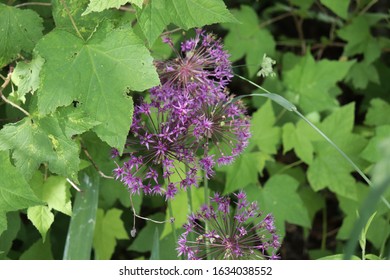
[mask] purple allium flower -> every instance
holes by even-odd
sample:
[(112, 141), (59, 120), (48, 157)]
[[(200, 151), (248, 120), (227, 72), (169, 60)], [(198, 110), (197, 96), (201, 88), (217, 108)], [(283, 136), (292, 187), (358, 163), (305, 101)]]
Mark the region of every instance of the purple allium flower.
[[(227, 96), (214, 104), (210, 103), (205, 103), (197, 110), (192, 118), (192, 124), (188, 133), (189, 135), (194, 137), (194, 141), (195, 145), (198, 149), (203, 150), (204, 158), (210, 156), (211, 151), (215, 156), (215, 160), (219, 166), (231, 164), (236, 156), (240, 154), (248, 144), (248, 140), (250, 136), (250, 127), (249, 118), (245, 115), (246, 111), (243, 105), (240, 101), (233, 101), (231, 97)], [(204, 171), (209, 171), (205, 167)]]
[[(177, 192), (177, 187), (179, 186), (184, 189), (197, 185), (197, 165), (193, 150), (186, 146), (186, 142), (183, 136), (187, 129), (183, 123), (178, 119), (169, 117), (167, 112), (157, 103), (142, 103), (134, 108), (134, 112), (133, 121), (123, 155), (127, 159), (124, 163), (122, 167), (118, 166), (114, 171), (115, 178), (122, 181), (131, 193), (139, 193), (142, 191), (146, 194), (158, 194), (165, 195), (166, 199), (172, 199)], [(169, 182), (169, 176), (177, 171), (176, 163), (183, 163), (189, 170), (179, 182), (175, 183)], [(168, 180), (168, 184), (166, 189), (160, 188)]]
[[(179, 256), (183, 255), (190, 259), (275, 259), (280, 258), (275, 254), (280, 247), (279, 237), (276, 232), (273, 216), (269, 214), (265, 217), (261, 219), (262, 213), (258, 212), (256, 203), (248, 203), (246, 195), (242, 190), (236, 196), (236, 207), (234, 215), (230, 215), (230, 199), (217, 194), (209, 200), (218, 206), (208, 205), (202, 206), (200, 210), (189, 217), (188, 223), (184, 225), (185, 232), (181, 236), (179, 240), (177, 250)], [(196, 240), (189, 240), (192, 232)], [(208, 224), (207, 231), (204, 223)]]
[(229, 60), (229, 55), (224, 51), (220, 40), (211, 34), (207, 34), (198, 28), (196, 31), (196, 37), (181, 43), (181, 53), (175, 49), (171, 40), (166, 37), (163, 41), (172, 47), (177, 56), (176, 58), (166, 61), (157, 61), (156, 65), (162, 85), (167, 84), (171, 87), (178, 89), (187, 89), (194, 86), (198, 87), (202, 86), (211, 89), (216, 87), (222, 89), (230, 82), (232, 76), (231, 64)]

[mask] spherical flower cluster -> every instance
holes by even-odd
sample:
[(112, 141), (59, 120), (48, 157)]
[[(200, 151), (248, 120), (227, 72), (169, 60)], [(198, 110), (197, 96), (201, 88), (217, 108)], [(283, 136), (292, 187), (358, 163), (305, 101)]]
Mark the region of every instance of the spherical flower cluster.
[[(204, 205), (199, 212), (189, 215), (188, 222), (184, 226), (185, 231), (178, 240), (178, 247), (176, 248), (179, 256), (183, 255), (190, 259), (280, 259), (276, 252), (280, 247), (279, 236), (277, 235), (273, 217), (270, 213), (264, 216), (259, 212), (256, 202), (248, 203), (245, 192), (241, 191), (236, 196), (235, 212), (231, 213), (230, 197), (221, 197), (217, 192), (211, 200), (216, 205)], [(207, 231), (205, 224), (208, 224)], [(191, 236), (195, 237), (191, 241)]]
[[(228, 59), (229, 55), (224, 51), (220, 41), (213, 35), (205, 33), (201, 30), (196, 30), (196, 37), (181, 43), (181, 50), (177, 51), (169, 37), (163, 40), (174, 49), (177, 57), (167, 61), (159, 61), (155, 62), (160, 78), (161, 84), (150, 90), (150, 103), (142, 101), (135, 109), (132, 124), (126, 145), (124, 155), (130, 157), (122, 166), (118, 166), (114, 171), (116, 178), (124, 183), (132, 193), (159, 194), (164, 195), (168, 199), (173, 198), (179, 187), (184, 189), (197, 185), (197, 179), (198, 170), (202, 170), (209, 179), (214, 173), (215, 164), (222, 165), (231, 164), (247, 145), (250, 135), (248, 118), (242, 102), (233, 98), (226, 87), (232, 76), (231, 64)], [(181, 177), (179, 182), (170, 182), (170, 177), (174, 172)], [(112, 156), (120, 156), (115, 151)], [(162, 185), (168, 186), (163, 190)]]

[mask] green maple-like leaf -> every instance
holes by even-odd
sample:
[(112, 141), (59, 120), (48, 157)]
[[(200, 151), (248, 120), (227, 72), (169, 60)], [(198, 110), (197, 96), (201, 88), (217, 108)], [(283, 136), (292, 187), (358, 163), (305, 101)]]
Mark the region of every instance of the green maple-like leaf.
[(337, 0), (321, 0), (321, 3), (325, 6), (329, 8), (331, 10), (337, 15), (344, 19), (346, 19), (348, 15), (348, 9), (350, 2), (350, 0), (341, 0), (343, 1)]
[(246, 189), (249, 197), (258, 201), (261, 209), (264, 213), (271, 213), (275, 218), (276, 227), (281, 235), (284, 235), (284, 225), (285, 221), (295, 224), (310, 228), (311, 224), (309, 216), (301, 198), (297, 192), (299, 184), (295, 179), (287, 175), (274, 175), (268, 180), (263, 188), (250, 187)]
[(105, 260), (110, 259), (115, 249), (116, 239), (128, 239), (128, 236), (124, 226), (123, 222), (120, 218), (122, 211), (114, 208), (104, 213), (104, 210), (98, 209), (97, 213), (97, 217), (95, 229), (94, 234), (93, 246), (95, 250), (95, 258), (98, 259)]
[(245, 56), (245, 61), (249, 72), (249, 76), (254, 76), (259, 69), (264, 55), (265, 54), (272, 57), (274, 55), (276, 43), (271, 33), (267, 29), (259, 28), (259, 21), (255, 10), (251, 7), (242, 5), (240, 10), (233, 10), (232, 13), (242, 24), (233, 23), (235, 24), (224, 24), (223, 26), (230, 30), (224, 40), (225, 46), (231, 56), (231, 61), (236, 61)]
[[(312, 188), (316, 191), (328, 187), (334, 192), (342, 196), (348, 197), (352, 199), (356, 199), (355, 185), (356, 185), (355, 179), (350, 174), (354, 169), (328, 142), (321, 140), (314, 143), (314, 149), (317, 154), (312, 163), (309, 167), (307, 175)], [(354, 122), (354, 104), (352, 103), (338, 109), (324, 120), (319, 126), (326, 135), (335, 142), (335, 144), (349, 156), (358, 166), (364, 164), (358, 156), (368, 142), (362, 136), (352, 133)]]
[(343, 39), (348, 42), (344, 49), (344, 56), (351, 56), (362, 53), (364, 54), (364, 61), (369, 64), (376, 60), (380, 56), (381, 52), (380, 46), (375, 38), (371, 35), (370, 28), (370, 20), (367, 16), (363, 15), (354, 18), (351, 23), (345, 26), (337, 32), (339, 36)]
[(54, 216), (52, 212), (50, 210), (48, 206), (44, 206), (40, 205), (41, 206), (35, 206), (28, 208), (27, 212), (27, 216), (28, 218), (38, 230), (40, 233), (42, 237), (43, 242), (45, 241), (47, 232), (50, 228), (52, 224), (54, 221)]
[(320, 61), (316, 62), (309, 52), (303, 57), (295, 60), (296, 64), (290, 69), (285, 70), (283, 74), (283, 81), (291, 96), (290, 100), (294, 100), (303, 110), (304, 112), (309, 113), (316, 111), (320, 111), (337, 107), (338, 103), (335, 97), (334, 90), (337, 89), (336, 83), (345, 78), (350, 68), (355, 62), (353, 61), (332, 61), (324, 59)]
[(276, 154), (276, 148), (280, 140), (281, 131), (280, 127), (274, 126), (275, 122), (275, 117), (271, 101), (267, 99), (267, 101), (258, 111), (253, 114), (251, 122), (251, 130), (252, 136), (250, 139), (248, 150), (252, 150), (256, 145), (259, 150), (269, 154)]
[(12, 165), (9, 158), (9, 151), (0, 151), (0, 170), (1, 168), (0, 177), (0, 232), (4, 231), (7, 227), (7, 223), (5, 213), (7, 212), (14, 211), (34, 206), (44, 204), (34, 193), (29, 186), (23, 175), (21, 174), (19, 170)]
[(92, 12), (100, 12), (107, 9), (114, 8), (118, 9), (119, 7), (128, 3), (131, 3), (141, 8), (144, 0), (104, 0), (106, 1), (98, 0), (90, 0), (90, 1), (87, 8), (83, 13), (82, 15), (86, 15)]
[(247, 152), (242, 154), (236, 159), (234, 163), (228, 166), (224, 167), (220, 169), (226, 171), (226, 183), (224, 193), (230, 193), (243, 188), (251, 184), (258, 184), (258, 176), (262, 171), (265, 165), (266, 160), (271, 160), (272, 158), (264, 152)]
[(47, 203), (49, 209), (52, 210), (53, 209), (63, 213), (64, 214), (70, 216), (72, 215), (71, 202), (70, 198), (71, 196), (68, 183), (67, 184), (66, 178), (58, 176), (50, 176), (45, 180), (40, 172), (36, 172), (34, 176), (30, 183), (31, 186), (38, 198)]
[(42, 36), (42, 32), (43, 28), (42, 21), (38, 14), (31, 10), (23, 10), (9, 6), (0, 3), (0, 69), (16, 58), (21, 51), (31, 52), (36, 43)]
[(112, 29), (106, 25), (100, 28), (89, 41), (85, 42), (73, 34), (59, 30), (55, 30), (44, 37), (38, 44), (36, 49), (46, 61), (41, 73), (42, 77), (42, 86), (39, 91), (38, 108), (41, 113), (46, 114), (53, 111), (60, 106), (69, 105), (74, 100), (81, 102), (80, 106), (91, 119), (101, 123), (92, 129), (100, 138), (111, 146), (122, 150), (131, 124), (133, 107), (131, 98), (126, 95), (127, 90), (142, 91), (158, 84), (159, 80), (152, 62), (152, 58), (140, 39), (133, 33), (130, 27), (126, 28)]
[(139, 23), (140, 27), (148, 42), (150, 46), (155, 42), (158, 37), (169, 23), (170, 19), (169, 13), (165, 7), (166, 4), (164, 0), (162, 1), (151, 0), (143, 9), (136, 9), (137, 13), (137, 19)]
[(178, 26), (186, 30), (192, 28), (222, 22), (238, 22), (229, 11), (222, 0), (151, 0), (141, 9), (137, 9), (137, 16), (142, 30), (150, 45), (152, 45), (159, 35), (169, 23), (173, 23)]
[(294, 148), (294, 150), (298, 157), (308, 164), (312, 163), (314, 149), (311, 141), (319, 138), (315, 131), (303, 121), (301, 120), (295, 126), (291, 123), (288, 123), (283, 126), (283, 136), (282, 134), (283, 142), (283, 149), (284, 153)]
[(381, 157), (380, 151), (379, 149), (379, 145), (381, 141), (389, 137), (390, 137), (390, 125), (382, 125), (384, 126), (380, 126), (376, 127), (375, 132), (375, 137), (371, 138), (369, 143), (361, 153), (361, 157), (373, 163), (378, 162)]
[(390, 104), (387, 102), (379, 98), (375, 98), (370, 101), (370, 106), (367, 112), (365, 120), (365, 124), (373, 126), (388, 125), (390, 125), (390, 119), (387, 114), (384, 114), (384, 112), (390, 112)]
[(23, 102), (25, 101), (25, 94), (29, 93), (33, 94), (37, 90), (39, 86), (39, 77), (40, 71), (44, 62), (43, 58), (38, 56), (28, 63), (23, 61), (22, 62), (18, 62), (16, 66), (12, 75), (12, 82), (18, 87), (16, 95), (17, 99)]

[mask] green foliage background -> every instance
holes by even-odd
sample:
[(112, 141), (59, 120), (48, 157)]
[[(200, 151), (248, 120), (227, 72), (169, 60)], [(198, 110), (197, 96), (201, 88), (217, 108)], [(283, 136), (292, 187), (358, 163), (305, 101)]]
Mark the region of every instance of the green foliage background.
[[(390, 211), (379, 197), (390, 199), (389, 183), (390, 171), (390, 60), (390, 7), (388, 1), (356, 0), (129, 0), (102, 1), (92, 0), (41, 0), (39, 5), (31, 1), (1, 0), (0, 5), (0, 71), (1, 75), (0, 128), (0, 259), (177, 259), (171, 225), (138, 219), (134, 225), (133, 210), (147, 218), (162, 221), (168, 219), (165, 201), (155, 197), (134, 197), (131, 204), (126, 188), (103, 174), (110, 175), (115, 166), (110, 157), (110, 147), (123, 148), (133, 112), (133, 96), (148, 95), (146, 90), (160, 83), (152, 59), (165, 59), (171, 56), (171, 50), (161, 42), (160, 34), (170, 34), (175, 42), (191, 35), (194, 27), (202, 27), (221, 36), (233, 63), (235, 72), (288, 99), (346, 153), (373, 181), (373, 187), (369, 187), (344, 158), (305, 122), (278, 105), (259, 97), (245, 99), (252, 115), (250, 145), (234, 164), (217, 170), (217, 176), (208, 183), (211, 190), (228, 194), (244, 188), (251, 200), (257, 200), (264, 213), (273, 212), (283, 244), (280, 252), (282, 259), (337, 259), (344, 254), (348, 240), (360, 239), (360, 247), (349, 246), (358, 258), (390, 259)], [(181, 191), (172, 203), (176, 227), (179, 232), (188, 214), (188, 196)], [(256, 76), (265, 53), (276, 60), (276, 77), (263, 79)], [(236, 95), (261, 92), (245, 81), (235, 78), (230, 87)], [(197, 209), (203, 202), (203, 189), (192, 189), (193, 206)], [(372, 217), (362, 234), (357, 222), (359, 217)], [(134, 238), (129, 233), (135, 226), (137, 232)], [(382, 191), (375, 197), (374, 189)], [(83, 190), (78, 193), (72, 185)]]

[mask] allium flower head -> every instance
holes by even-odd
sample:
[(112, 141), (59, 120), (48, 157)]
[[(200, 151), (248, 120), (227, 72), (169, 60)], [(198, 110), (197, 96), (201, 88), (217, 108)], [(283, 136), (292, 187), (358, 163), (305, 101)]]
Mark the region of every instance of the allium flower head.
[(248, 144), (248, 140), (250, 136), (250, 126), (248, 117), (245, 115), (246, 111), (241, 101), (235, 101), (230, 97), (226, 96), (215, 103), (204, 103), (201, 108), (195, 110), (192, 119), (192, 123), (188, 134), (194, 138), (193, 142), (198, 148), (198, 150), (202, 150), (205, 158), (211, 154), (215, 154), (215, 163), (219, 165), (226, 165), (232, 163), (235, 157), (241, 153)]
[(217, 97), (230, 81), (232, 77), (231, 63), (228, 58), (229, 56), (223, 49), (221, 42), (212, 34), (208, 34), (197, 28), (195, 38), (185, 41), (181, 43), (181, 51), (177, 51), (169, 38), (165, 38), (164, 42), (169, 44), (176, 54), (176, 58), (166, 61), (158, 61), (155, 63), (160, 77), (161, 84), (170, 88), (184, 90), (196, 97)]
[[(131, 193), (140, 193), (140, 190), (146, 194), (159, 194), (164, 195), (168, 199), (173, 198), (177, 191), (178, 184), (183, 188), (190, 187), (196, 185), (195, 158), (193, 151), (187, 148), (183, 135), (185, 134), (186, 128), (179, 119), (168, 117), (166, 112), (157, 104), (140, 103), (142, 104), (135, 107), (133, 121), (123, 156), (129, 159), (124, 162), (123, 166), (119, 166), (114, 170), (115, 178), (122, 181), (127, 187)], [(189, 171), (185, 175), (179, 183), (169, 183), (166, 190), (161, 188), (165, 180), (169, 181), (169, 176), (178, 171), (175, 165), (179, 161), (187, 166)], [(114, 151), (113, 156), (118, 155)]]
[[(277, 259), (276, 251), (280, 248), (279, 237), (276, 232), (273, 216), (269, 213), (263, 217), (262, 213), (258, 211), (257, 204), (248, 202), (245, 193), (241, 191), (236, 196), (236, 204), (234, 213), (232, 213), (230, 199), (217, 194), (210, 200), (216, 205), (203, 206), (200, 211), (189, 216), (188, 223), (184, 225), (185, 232), (181, 236), (178, 241), (177, 251), (179, 256), (183, 255), (191, 259)], [(190, 240), (190, 232), (195, 236), (195, 240)], [(205, 223), (208, 223), (208, 228), (206, 232)]]

